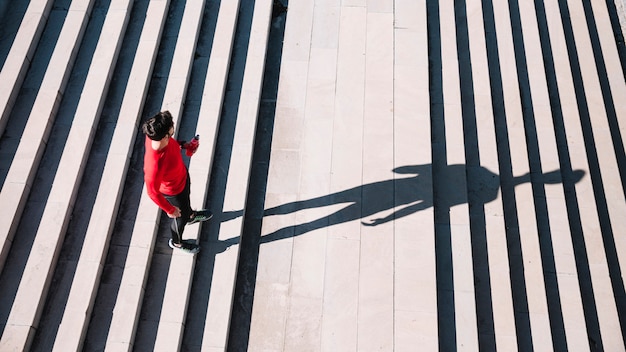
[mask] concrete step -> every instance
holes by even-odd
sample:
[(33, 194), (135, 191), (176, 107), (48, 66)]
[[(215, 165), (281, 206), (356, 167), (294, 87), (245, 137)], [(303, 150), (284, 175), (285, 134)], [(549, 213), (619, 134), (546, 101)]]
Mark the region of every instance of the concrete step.
[(52, 0), (38, 0), (29, 2), (29, 4), (10, 51), (4, 63), (0, 72), (0, 136), (3, 134), (18, 93), (25, 76), (42, 33), (54, 1)]
[[(363, 120), (363, 155), (369, 156), (363, 159), (363, 168), (362, 183), (367, 184), (373, 183), (390, 175), (390, 170), (394, 170), (396, 161), (393, 152), (395, 148), (394, 136), (394, 102), (393, 98), (394, 86), (394, 1), (380, 1), (368, 11), (366, 22), (364, 101)], [(391, 221), (377, 226), (364, 226), (361, 230), (359, 285), (358, 322), (358, 334), (363, 336), (360, 346), (376, 346), (381, 349), (394, 349), (394, 332), (392, 328), (395, 324), (394, 303), (395, 243), (387, 240), (390, 236), (394, 236), (394, 225)], [(373, 213), (381, 204), (393, 204), (395, 185), (391, 180), (378, 186), (364, 189), (362, 195), (362, 215)]]
[[(397, 1), (394, 13), (396, 20), (395, 32), (394, 91), (394, 167), (395, 197), (400, 198), (407, 194), (406, 185), (413, 179), (419, 180), (410, 191), (417, 195), (413, 200), (432, 204), (433, 190), (431, 131), (432, 125), (429, 117), (431, 113), (429, 87), (429, 63), (427, 12), (426, 1)], [(394, 334), (394, 346), (423, 346), (424, 350), (438, 350), (437, 327), (437, 306), (435, 230), (433, 207), (421, 207), (418, 203), (407, 207), (417, 207), (422, 210), (415, 212), (412, 216), (396, 217), (394, 234), (395, 240), (394, 310), (396, 328)], [(416, 176), (408, 177), (399, 170), (414, 168)], [(402, 205), (394, 207), (394, 211), (404, 209)]]
[[(320, 341), (319, 317), (322, 313), (322, 285), (326, 263), (325, 249), (327, 228), (311, 229), (311, 233), (317, 236), (297, 247), (291, 235), (298, 230), (295, 215), (284, 215), (279, 205), (294, 204), (299, 200), (298, 193), (301, 188), (311, 197), (328, 194), (330, 190), (330, 179), (327, 174), (331, 167), (331, 144), (327, 141), (333, 137), (332, 117), (335, 113), (335, 90), (339, 87), (336, 81), (340, 11), (338, 6), (330, 3), (318, 4), (313, 1), (297, 1), (289, 4), (285, 30), (278, 88), (268, 179), (265, 198), (265, 209), (269, 216), (264, 217), (261, 244), (259, 249), (249, 346), (254, 346), (260, 350), (278, 348), (283, 345), (293, 347), (293, 343), (288, 344), (287, 330), (289, 306), (289, 279), (293, 272), (299, 280), (293, 285), (294, 292), (301, 296), (302, 309), (309, 308), (310, 316), (297, 315), (302, 319), (292, 324), (301, 324), (303, 334), (300, 340), (302, 350), (310, 349), (310, 341)], [(323, 23), (314, 33), (314, 20)], [(301, 221), (315, 221), (314, 214)], [(306, 92), (316, 89), (315, 95)], [(294, 258), (294, 268), (289, 264)], [(342, 350), (338, 344), (335, 349)]]

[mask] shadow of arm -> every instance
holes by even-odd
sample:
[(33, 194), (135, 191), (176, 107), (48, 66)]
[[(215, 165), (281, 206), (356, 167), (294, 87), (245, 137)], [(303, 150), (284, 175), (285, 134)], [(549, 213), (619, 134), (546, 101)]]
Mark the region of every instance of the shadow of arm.
[(420, 200), (418, 202), (400, 209), (385, 217), (381, 218), (377, 218), (373, 219), (368, 222), (362, 220), (361, 223), (366, 226), (375, 226), (407, 216), (419, 211), (429, 208), (432, 205)]

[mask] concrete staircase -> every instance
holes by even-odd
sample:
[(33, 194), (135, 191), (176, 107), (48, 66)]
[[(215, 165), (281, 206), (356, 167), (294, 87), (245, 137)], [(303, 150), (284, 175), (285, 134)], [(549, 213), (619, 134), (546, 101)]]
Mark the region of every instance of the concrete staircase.
[[(274, 113), (263, 120), (265, 131), (258, 131), (270, 30), (278, 3), (270, 0), (33, 0), (19, 6), (0, 6), (0, 54), (0, 205), (0, 351), (113, 351), (240, 350), (279, 351), (548, 350), (625, 351), (626, 297), (623, 274), (626, 269), (626, 156), (623, 142), (626, 131), (626, 54), (613, 1), (567, 0), (525, 1), (465, 0), (292, 0), (287, 12)], [(212, 221), (187, 227), (184, 237), (196, 240), (204, 249), (196, 256), (173, 252), (167, 245), (169, 221), (147, 196), (142, 182), (143, 138), (140, 121), (162, 109), (172, 112), (181, 141), (200, 133), (201, 147), (188, 162), (194, 208), (209, 208), (216, 214)], [(246, 308), (245, 298), (252, 300), (237, 342), (228, 343), (234, 306)], [(261, 223), (257, 248), (239, 251), (247, 219)], [(260, 133), (265, 134), (270, 160), (253, 158)], [(264, 214), (249, 215), (251, 192), (260, 195)], [(238, 270), (239, 257), (255, 258), (252, 270)], [(268, 178), (261, 190), (248, 189), (260, 175)], [(254, 162), (268, 166), (265, 175), (253, 174)], [(242, 295), (234, 296), (236, 282), (243, 282)]]
[[(194, 187), (192, 204), (199, 208), (205, 205), (239, 10), (239, 1), (112, 1), (31, 2), (25, 13), (6, 13), (24, 18), (2, 69), (3, 92), (6, 96), (2, 121), (7, 127), (3, 138), (18, 144), (11, 161), (7, 160), (1, 196), (9, 208), (2, 218), (2, 255), (5, 310), (0, 350), (128, 350), (146, 347), (133, 345), (140, 318), (145, 291), (161, 213), (142, 190), (136, 209), (124, 209), (122, 198), (130, 187), (136, 187), (137, 180), (130, 180), (129, 169), (142, 169), (136, 163), (143, 152), (139, 127), (143, 118), (159, 110), (170, 110), (175, 117), (177, 126), (184, 124), (202, 136), (202, 147), (188, 164)], [(227, 207), (241, 210), (245, 204), (246, 188), (252, 149), (272, 6), (272, 1), (263, 0), (254, 2), (254, 19), (250, 32), (251, 46), (248, 52), (229, 177), (237, 186), (226, 191)], [(194, 270), (195, 257), (169, 253), (170, 267), (153, 349), (176, 351), (181, 345), (188, 298)], [(203, 344), (218, 350), (225, 348), (237, 260), (237, 247), (217, 257), (216, 291), (211, 294), (211, 304), (220, 310), (210, 338)], [(107, 258), (119, 245), (116, 241), (120, 219), (129, 217), (124, 211), (131, 213), (133, 225), (125, 251), (126, 255), (108, 328), (92, 317), (99, 314), (99, 290), (108, 273)], [(203, 40), (212, 42), (208, 64), (198, 116), (183, 117), (188, 85), (195, 69), (197, 40), (210, 10), (218, 11), (212, 33), (204, 33)], [(39, 54), (35, 49), (48, 34), (57, 38), (53, 51), (44, 67), (45, 73), (35, 90), (35, 99), (25, 125), (19, 126), (20, 113), (26, 82)], [(155, 99), (148, 96), (155, 66), (168, 66), (166, 85), (159, 107), (154, 111)], [(159, 51), (168, 43), (175, 43), (170, 62), (158, 63)], [(113, 123), (99, 120), (108, 104), (118, 104)], [(51, 171), (42, 161), (50, 158), (47, 149), (62, 148)], [(80, 187), (90, 187), (90, 209), (76, 209), (83, 205)], [(45, 195), (31, 195), (45, 177), (52, 178)], [(29, 212), (38, 197), (45, 198), (35, 222)], [(76, 228), (71, 222), (81, 222), (86, 225), (79, 238), (65, 236)], [(78, 95), (64, 98), (67, 85), (80, 84)], [(91, 172), (88, 160), (97, 154), (100, 161), (96, 175)], [(201, 226), (193, 225), (184, 236), (199, 239)], [(227, 226), (228, 236), (242, 232), (240, 221)], [(94, 143), (105, 143), (105, 153), (94, 152)], [(178, 31), (175, 37), (162, 37), (168, 27)], [(105, 332), (105, 338), (91, 338), (90, 330)], [(57, 299), (63, 299), (62, 308), (52, 306)], [(55, 123), (56, 116), (65, 115), (65, 121)], [(52, 140), (65, 133), (62, 144)], [(19, 253), (22, 243), (29, 247), (25, 253)], [(67, 281), (59, 286), (54, 277)], [(89, 17), (94, 6), (99, 14)], [(65, 131), (53, 130), (57, 124)], [(82, 40), (85, 30), (90, 37)], [(78, 211), (84, 218), (76, 220)]]

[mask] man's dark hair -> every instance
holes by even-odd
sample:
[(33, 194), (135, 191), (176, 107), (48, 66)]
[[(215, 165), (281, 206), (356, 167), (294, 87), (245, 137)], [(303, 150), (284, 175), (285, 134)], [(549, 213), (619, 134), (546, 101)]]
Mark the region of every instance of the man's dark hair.
[(142, 126), (142, 130), (144, 134), (148, 136), (152, 140), (158, 141), (162, 139), (168, 134), (170, 129), (173, 125), (173, 120), (171, 115), (169, 111), (163, 111), (158, 113), (144, 122)]

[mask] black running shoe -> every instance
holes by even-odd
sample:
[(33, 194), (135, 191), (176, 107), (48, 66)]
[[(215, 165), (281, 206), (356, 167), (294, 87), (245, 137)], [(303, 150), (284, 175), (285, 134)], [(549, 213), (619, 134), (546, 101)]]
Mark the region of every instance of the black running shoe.
[(191, 220), (186, 224), (192, 224), (209, 220), (214, 215), (208, 210), (204, 209), (204, 210), (195, 211), (192, 215)]
[(200, 246), (196, 244), (195, 245), (195, 241), (185, 240), (183, 240), (181, 244), (174, 244), (171, 238), (168, 243), (170, 248), (175, 249), (177, 249), (187, 253), (194, 254), (199, 252), (200, 250)]

